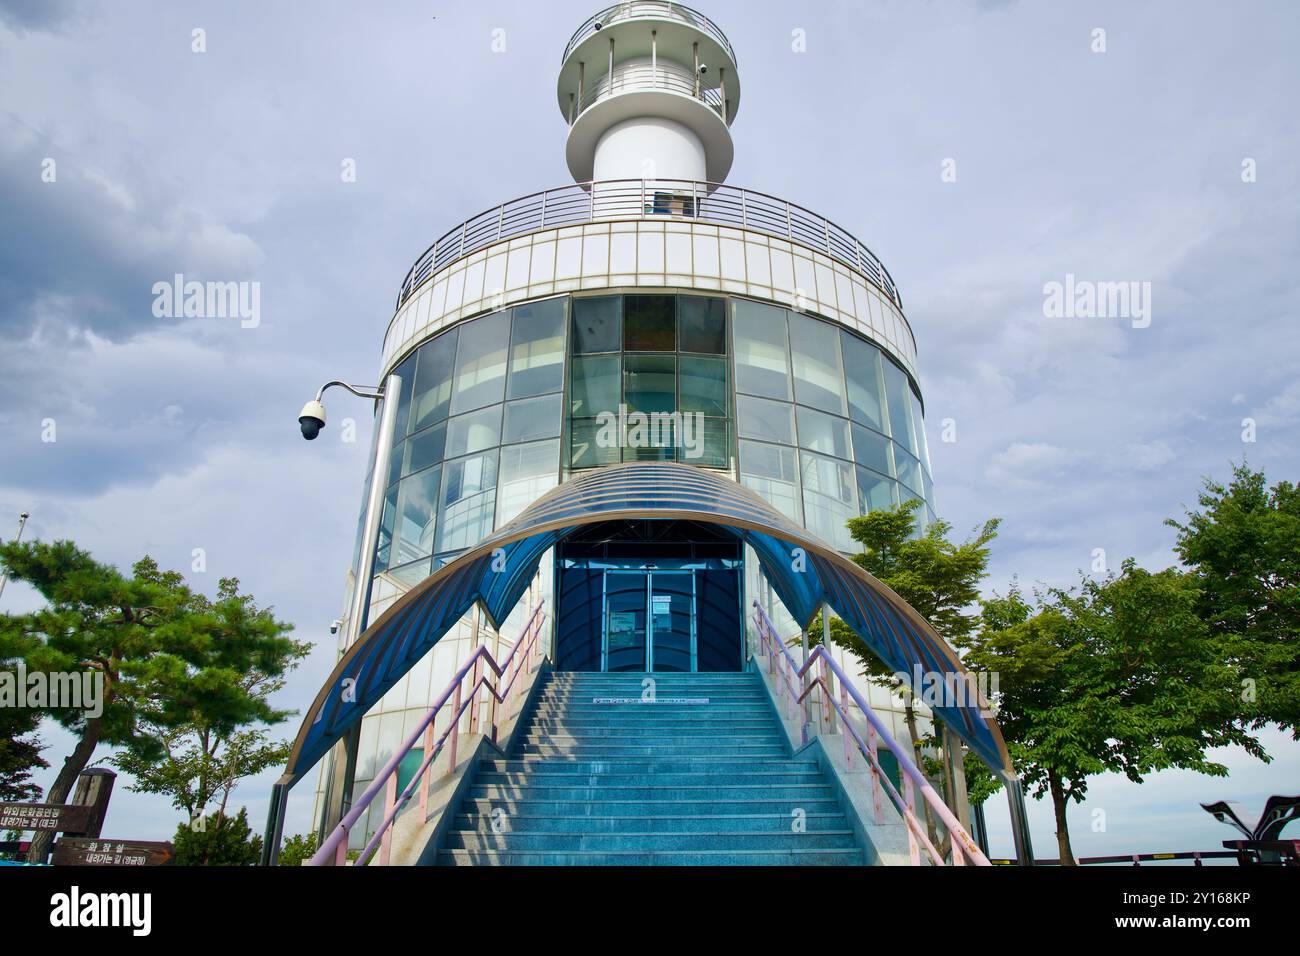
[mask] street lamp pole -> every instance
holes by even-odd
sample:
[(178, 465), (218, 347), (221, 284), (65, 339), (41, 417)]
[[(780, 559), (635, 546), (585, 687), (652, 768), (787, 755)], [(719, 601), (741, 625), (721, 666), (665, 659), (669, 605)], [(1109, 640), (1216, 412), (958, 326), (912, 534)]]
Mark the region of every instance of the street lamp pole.
[[(20, 543), (26, 523), (30, 515), (27, 511), (19, 514), (20, 519), (17, 532), (14, 541), (15, 544)], [(0, 573), (0, 597), (2, 597), (7, 579), (7, 573)]]

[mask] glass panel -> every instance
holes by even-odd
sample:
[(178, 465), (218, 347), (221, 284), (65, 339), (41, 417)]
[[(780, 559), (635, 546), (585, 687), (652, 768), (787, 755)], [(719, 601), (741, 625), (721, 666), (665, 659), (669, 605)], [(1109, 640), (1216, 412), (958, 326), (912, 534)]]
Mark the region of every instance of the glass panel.
[(857, 464), (866, 466), (884, 475), (891, 476), (895, 474), (892, 462), (892, 444), (890, 440), (862, 426), (854, 424), (852, 429), (854, 448), (853, 458)]
[(556, 394), (507, 403), (502, 442), (509, 443), (555, 437), (559, 436), (562, 416), (562, 395)]
[(736, 390), (740, 392), (789, 401), (792, 397), (790, 379), (786, 319), (786, 311), (780, 308), (740, 299), (733, 299), (733, 329), (736, 373)]
[(617, 412), (621, 394), (620, 359), (618, 355), (605, 356), (574, 357), (572, 364), (570, 395), (570, 409), (573, 416), (593, 418), (602, 412)]
[(883, 366), (891, 435), (897, 443), (912, 454), (916, 454), (916, 445), (911, 423), (911, 391), (905, 373), (890, 361), (884, 361)]
[(777, 509), (797, 522), (802, 522), (802, 507), (799, 492), (797, 467), (795, 451), (791, 448), (748, 441), (740, 441), (740, 461), (741, 483), (757, 492)]
[(668, 295), (626, 295), (624, 299), (624, 351), (673, 351), (675, 347), (675, 297)]
[(595, 467), (620, 461), (621, 446), (617, 441), (609, 442), (602, 441), (601, 426), (595, 419), (574, 419), (570, 426), (570, 467), (574, 469)]
[(573, 353), (618, 352), (622, 346), (621, 311), (621, 296), (604, 296), (600, 297), (576, 297), (571, 300), (572, 320), (571, 324), (573, 339), (572, 349)]
[[(402, 362), (393, 372), (401, 377), (402, 382), (399, 399), (399, 406), (395, 423), (394, 444), (401, 441), (407, 432), (411, 410), (411, 398), (414, 390), (418, 356), (418, 350)], [(373, 453), (370, 458), (373, 462)]]
[(646, 415), (634, 415), (630, 411), (622, 451), (622, 461), (672, 461), (676, 457), (678, 441), (677, 414), (669, 412), (657, 412)]
[(702, 358), (682, 356), (680, 360), (680, 401), (678, 407), (682, 412), (699, 412), (711, 416), (726, 417), (728, 413), (728, 389), (726, 360), (722, 358)]
[(398, 493), (398, 485), (393, 485), (386, 493), (377, 540), (375, 561), (373, 571), (377, 573), (387, 567), (390, 562), (393, 524), (394, 526)]
[(481, 541), (492, 529), (494, 508), (497, 464), (497, 449), (487, 453), (447, 463), (443, 468), (442, 507), (438, 528), (436, 551), (441, 551), (471, 547)]
[(847, 415), (839, 351), (839, 333), (832, 325), (799, 313), (790, 313), (790, 337), (796, 402), (840, 415)]
[(847, 332), (841, 332), (843, 355), (850, 417), (856, 422), (870, 426), (881, 432), (888, 431), (884, 421), (884, 395), (880, 352), (876, 347)]
[(624, 360), (624, 399), (629, 411), (654, 412), (671, 412), (675, 410), (676, 399), (675, 388), (675, 358), (670, 355), (625, 355)]
[(752, 397), (737, 395), (737, 424), (741, 438), (753, 438), (790, 444), (794, 444), (795, 439), (793, 406), (784, 403)]
[(406, 455), (404, 474), (412, 474), (439, 462), (445, 457), (444, 452), (446, 441), (447, 424), (444, 422), (411, 436), (405, 445)]
[(674, 572), (654, 571), (649, 574), (650, 582), (650, 636), (652, 668), (655, 672), (664, 671), (689, 672), (693, 670), (692, 637), (692, 625), (695, 618), (693, 572)]
[(709, 297), (681, 295), (678, 300), (679, 351), (715, 354), (725, 354), (725, 299), (718, 297)]
[(448, 423), (445, 457), (456, 457), (489, 448), (500, 443), (502, 405), (494, 405), (482, 410), (453, 418)]
[(525, 508), (558, 482), (559, 439), (505, 447), (501, 451), (500, 477), (496, 523), (499, 528), (514, 518)]
[(924, 420), (920, 401), (916, 394), (909, 390), (911, 401), (912, 423), (918, 446), (918, 454), (927, 475), (932, 473), (924, 424)]
[(842, 551), (857, 551), (857, 546), (847, 531), (847, 520), (858, 515), (856, 503), (854, 469), (850, 464), (806, 452), (800, 452), (801, 476), (804, 494), (805, 516), (804, 524), (809, 530)]
[(565, 300), (560, 298), (517, 306), (513, 310), (509, 376), (507, 398), (519, 398), (561, 391), (563, 383)]
[(441, 468), (434, 467), (405, 479), (400, 483), (395, 523), (391, 565), (398, 566), (429, 555), (433, 549), (437, 509), (437, 499)]
[(470, 322), (461, 327), (456, 364), (454, 385), (450, 412), (455, 414), (502, 401), (504, 393), (508, 349), (510, 316), (508, 312), (499, 312)]
[(644, 671), (647, 666), (647, 640), (646, 601), (647, 575), (643, 573), (619, 573), (607, 572), (605, 586), (605, 645), (606, 671)]
[(860, 512), (865, 515), (869, 511), (888, 510), (896, 504), (895, 482), (859, 466), (857, 473)]
[(842, 459), (847, 459), (851, 457), (849, 449), (849, 424), (847, 420), (834, 417), (799, 405), (797, 412), (799, 446)]
[(923, 498), (924, 487), (919, 461), (898, 449), (895, 456), (899, 480), (909, 489), (903, 493), (903, 501), (913, 497)]
[(729, 422), (722, 418), (693, 418), (689, 424), (683, 420), (682, 436), (677, 457), (679, 461), (703, 467), (730, 469), (732, 465), (732, 457)]
[(450, 399), (452, 374), (457, 347), (458, 331), (450, 331), (419, 348), (419, 367), (417, 371), (408, 431), (413, 433), (447, 417)]
[[(424, 580), (430, 572), (430, 559), (426, 557), (398, 568), (390, 569), (389, 574), (403, 584), (412, 587)], [(411, 753), (419, 752), (416, 750)]]

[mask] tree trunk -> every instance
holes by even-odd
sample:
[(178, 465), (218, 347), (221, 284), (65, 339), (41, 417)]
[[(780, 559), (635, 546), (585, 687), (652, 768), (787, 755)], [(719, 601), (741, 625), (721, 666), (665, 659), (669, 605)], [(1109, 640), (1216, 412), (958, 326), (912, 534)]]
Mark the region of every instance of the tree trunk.
[[(99, 741), (101, 718), (87, 720), (84, 732), (71, 754), (67, 757), (54, 782), (46, 794), (43, 802), (51, 804), (64, 804), (81, 772), (86, 768)], [(51, 831), (35, 831), (27, 856), (28, 862), (44, 863), (55, 834)]]
[[(910, 688), (905, 688), (904, 692), (905, 706), (905, 719), (913, 751), (913, 762), (923, 775), (925, 774), (923, 756), (916, 723), (916, 716), (913, 704), (913, 694)], [(920, 803), (923, 808), (927, 831), (927, 835), (932, 845), (937, 845), (939, 841), (936, 823), (929, 803), (921, 798)]]
[(1061, 866), (1078, 866), (1071, 848), (1066, 815), (1067, 801), (1062, 782), (1058, 776), (1049, 775), (1049, 785), (1056, 823), (1056, 832), (1060, 862)]

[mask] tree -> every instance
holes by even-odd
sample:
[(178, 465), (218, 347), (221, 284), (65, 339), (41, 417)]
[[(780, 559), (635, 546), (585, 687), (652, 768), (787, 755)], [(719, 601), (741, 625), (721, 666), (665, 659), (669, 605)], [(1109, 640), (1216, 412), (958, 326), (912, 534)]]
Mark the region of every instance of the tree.
[(278, 866), (302, 866), (315, 854), (318, 848), (317, 832), (313, 831), (307, 834), (294, 835), (286, 839), (278, 857)]
[[(875, 511), (848, 521), (849, 533), (864, 549), (852, 559), (911, 605), (948, 642), (959, 648), (965, 644), (977, 624), (976, 603), (980, 596), (980, 584), (987, 572), (990, 542), (996, 537), (1000, 519), (989, 519), (960, 545), (949, 540), (952, 524), (941, 520), (931, 523), (924, 535), (915, 535), (916, 514), (923, 502), (913, 499), (892, 509)], [(893, 688), (896, 678), (847, 624), (837, 618), (831, 621), (831, 641), (855, 654), (869, 678)], [(905, 684), (898, 688), (904, 697), (905, 718), (917, 767), (926, 767), (911, 688)], [(820, 618), (810, 627), (810, 640), (821, 640)], [(927, 804), (926, 817), (932, 840), (935, 835), (934, 823)]]
[(183, 822), (179, 825), (173, 840), (176, 866), (254, 866), (260, 861), (262, 838), (253, 833), (247, 822), (246, 808), (241, 808), (236, 816), (227, 820), (220, 816), (204, 821), (202, 827)]
[(1237, 635), (1243, 668), (1243, 702), (1253, 730), (1273, 721), (1300, 740), (1300, 488), (1287, 481), (1268, 488), (1263, 471), (1253, 471), (1244, 463), (1233, 467), (1233, 477), (1227, 486), (1205, 479), (1196, 511), (1187, 511), (1185, 522), (1165, 521), (1179, 531), (1175, 549), (1184, 565), (1189, 568), (1199, 589), (1197, 612), (1213, 633), (1222, 637)]
[(39, 726), (41, 716), (39, 711), (24, 708), (0, 707), (0, 801), (33, 801), (40, 795), (40, 786), (30, 781), (31, 772), (48, 767), (48, 763), (40, 756), (44, 746), (38, 738), (31, 736)]
[[(162, 572), (150, 557), (139, 560), (128, 577), (65, 540), (52, 543), (8, 543), (0, 547), (0, 563), (11, 577), (29, 583), (47, 602), (41, 610), (25, 614), (0, 616), (0, 659), (23, 659), (29, 671), (94, 674), (102, 680), (102, 706), (97, 712), (56, 706), (45, 711), (78, 739), (45, 797), (49, 803), (65, 803), (73, 784), (100, 744), (127, 749), (148, 760), (164, 755), (163, 743), (150, 730), (179, 727), (199, 716), (219, 733), (257, 722), (275, 722), (281, 715), (242, 685), (243, 676), (255, 668), (273, 674), (292, 653), (289, 626), (237, 593), (238, 581), (223, 578), (215, 602), (189, 589), (177, 572)], [(37, 833), (28, 858), (42, 861), (51, 839), (48, 833)]]
[(1139, 784), (1147, 773), (1175, 767), (1221, 776), (1227, 769), (1205, 756), (1210, 748), (1235, 744), (1266, 760), (1262, 747), (1241, 727), (1235, 640), (1214, 635), (1195, 612), (1199, 593), (1193, 578), (1174, 569), (1151, 574), (1127, 560), (1119, 576), (1099, 581), (1084, 578), (1076, 590), (1048, 590), (1031, 605), (1016, 591), (983, 603), (982, 625), (969, 642), (966, 660), (978, 669), (998, 673), (997, 716), (1012, 757), (1033, 796), (1052, 798), (1061, 863), (1074, 865), (1066, 815), (1068, 804), (1085, 799), (1088, 778), (1102, 772), (1121, 772)]

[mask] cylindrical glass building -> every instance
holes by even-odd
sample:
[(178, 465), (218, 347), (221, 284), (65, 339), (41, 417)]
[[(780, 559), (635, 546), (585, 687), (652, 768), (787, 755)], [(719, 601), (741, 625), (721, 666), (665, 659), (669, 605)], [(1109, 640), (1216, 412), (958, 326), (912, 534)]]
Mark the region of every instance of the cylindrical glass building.
[[(918, 532), (935, 516), (913, 337), (892, 278), (870, 250), (845, 229), (789, 201), (725, 183), (741, 84), (734, 51), (716, 24), (677, 3), (638, 2), (612, 6), (585, 23), (564, 50), (557, 95), (569, 132), (565, 155), (577, 182), (503, 203), (451, 228), (420, 257), (404, 280), (382, 344), (381, 379), (401, 382), (394, 424), (388, 466), (365, 480), (384, 486), (378, 521), (362, 507), (349, 585), (363, 619), (344, 622), (341, 651), (403, 594), (505, 525), (544, 493), (583, 472), (629, 461), (669, 461), (707, 470), (755, 491), (785, 516), (846, 555), (857, 550), (845, 527), (849, 518), (919, 498)], [(739, 671), (750, 655), (743, 609), (760, 598), (779, 625), (789, 625), (746, 547), (698, 522), (646, 520), (593, 526), (556, 544), (533, 583), (554, 611), (546, 649), (557, 670)], [(347, 747), (337, 745), (322, 766), (315, 813), (321, 829), (330, 826), (427, 712), (432, 698), (480, 642), (504, 649), (518, 636), (525, 610), (521, 604), (496, 631), (473, 609), (367, 712)], [(873, 687), (872, 701), (883, 715), (897, 709), (888, 692)], [(374, 828), (373, 821), (352, 831), (355, 844)]]

